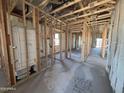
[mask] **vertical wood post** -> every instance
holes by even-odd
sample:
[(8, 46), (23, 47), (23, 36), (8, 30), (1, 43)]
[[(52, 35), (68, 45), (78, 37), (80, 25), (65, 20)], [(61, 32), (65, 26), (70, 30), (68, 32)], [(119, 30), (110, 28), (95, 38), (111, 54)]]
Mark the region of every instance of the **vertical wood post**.
[(105, 50), (106, 52), (106, 42), (107, 34), (108, 26), (107, 28), (107, 24), (106, 22), (104, 29), (104, 30), (102, 34), (102, 44), (101, 55), (103, 59), (105, 56), (105, 52), (106, 54)]
[(79, 33), (76, 33), (76, 49), (80, 48), (79, 47)]
[(34, 9), (34, 13), (33, 11), (34, 15), (33, 13), (34, 17), (34, 25), (35, 29), (36, 41), (36, 59), (38, 71), (42, 70), (41, 69), (41, 65), (40, 52), (40, 40), (39, 42), (40, 37), (40, 33), (39, 29), (40, 31), (39, 26), (39, 12), (35, 7)]
[(54, 34), (53, 27), (55, 26), (52, 25), (53, 21), (51, 21), (50, 26), (50, 45), (51, 57), (51, 63), (54, 64)]
[(4, 45), (5, 57), (5, 62), (7, 69), (6, 67), (7, 71), (7, 73), (8, 75), (7, 74), (9, 81), (9, 82), (11, 85), (15, 85), (16, 83), (15, 73), (14, 64), (14, 59), (13, 50), (12, 46), (13, 46), (12, 40), (12, 36), (11, 32), (12, 34), (11, 30), (10, 19), (10, 14), (8, 9), (8, 5), (6, 4), (8, 4), (7, 0), (1, 0), (0, 3), (0, 7), (1, 11), (0, 9), (1, 20), (2, 26), (1, 25), (2, 28), (3, 36), (5, 40), (4, 42), (5, 46)]
[(25, 7), (25, 0), (23, 0), (23, 20), (24, 30), (25, 42), (25, 46), (26, 58), (25, 56), (26, 60), (26, 64), (27, 72), (27, 76), (29, 79), (29, 68), (28, 65), (29, 67), (28, 59), (29, 61), (28, 49), (28, 45), (27, 32), (27, 27), (26, 20)]
[(63, 28), (62, 30), (62, 24), (60, 22), (60, 60), (63, 61), (62, 54), (63, 54), (62, 51), (62, 32)]
[(44, 32), (45, 36), (44, 34), (45, 40), (45, 59), (47, 65), (48, 63), (48, 52), (47, 39), (47, 18), (45, 17)]
[(70, 48), (69, 51), (70, 49), (69, 53), (70, 51), (69, 56), (71, 58), (72, 46), (72, 34), (71, 30), (69, 34), (71, 35), (69, 35), (70, 39), (70, 43), (69, 46)]
[(68, 25), (66, 26), (65, 39), (65, 58), (68, 58), (68, 34), (69, 36), (68, 31), (69, 33), (68, 29)]
[(81, 54), (81, 59), (83, 63), (86, 59), (85, 51), (87, 50), (85, 50), (86, 44), (86, 24), (84, 22), (83, 24), (82, 37), (82, 41)]

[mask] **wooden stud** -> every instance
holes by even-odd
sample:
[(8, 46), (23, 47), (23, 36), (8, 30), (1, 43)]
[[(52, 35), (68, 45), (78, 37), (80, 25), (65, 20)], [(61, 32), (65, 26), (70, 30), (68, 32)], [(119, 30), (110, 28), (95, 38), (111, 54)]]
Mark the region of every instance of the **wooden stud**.
[(61, 29), (60, 36), (60, 59), (62, 63), (63, 61), (62, 53), (63, 55), (62, 50), (62, 24), (60, 24), (60, 31)]
[(9, 45), (10, 49), (11, 62), (10, 71), (13, 71), (11, 72), (12, 76), (12, 83), (13, 81), (12, 85), (15, 85), (16, 83), (15, 70), (16, 70), (15, 67), (15, 59), (16, 59), (14, 55), (13, 42), (13, 35), (11, 25), (10, 16), (11, 18), (11, 16), (8, 12), (7, 17), (7, 27), (10, 41), (10, 47)]
[(70, 42), (69, 47), (69, 53), (70, 51), (69, 56), (71, 58), (72, 46), (72, 34), (71, 30), (69, 34), (71, 35), (69, 35), (70, 39), (69, 44)]
[(51, 19), (50, 28), (49, 26), (50, 30), (50, 45), (51, 57), (51, 63), (54, 64), (55, 63), (54, 56), (54, 26), (52, 25), (53, 21)]
[(85, 56), (86, 58), (85, 53), (86, 39), (85, 41), (86, 37), (86, 32), (87, 28), (86, 30), (86, 24), (84, 22), (83, 27), (84, 29), (82, 31), (82, 41), (81, 54), (81, 58), (82, 62), (86, 61), (86, 60)]
[(26, 10), (25, 5), (25, 0), (23, 0), (23, 21), (24, 29), (25, 43), (25, 49), (26, 55), (25, 59), (26, 57), (26, 62), (27, 74), (27, 78), (29, 78), (29, 64), (28, 59), (29, 61), (28, 49), (28, 45), (27, 32), (27, 28), (26, 19), (25, 8)]
[(4, 52), (5, 58), (4, 62), (5, 60), (6, 71), (7, 69), (7, 74), (9, 82), (11, 85), (15, 85), (16, 83), (15, 73), (14, 64), (14, 59), (12, 45), (12, 38), (10, 24), (10, 15), (8, 10), (7, 9), (7, 2), (8, 4), (7, 0), (1, 0), (0, 3), (0, 7), (1, 21), (2, 27), (1, 25), (2, 29), (2, 30), (4, 42), (5, 47), (4, 45), (4, 50), (5, 54)]
[(76, 49), (80, 48), (79, 47), (79, 33), (76, 33)]
[(44, 34), (45, 40), (45, 59), (47, 65), (48, 63), (48, 52), (47, 39), (47, 18), (45, 17), (44, 30), (44, 32), (45, 36)]
[(69, 33), (68, 25), (66, 26), (65, 39), (65, 58), (68, 58), (68, 34), (69, 36), (68, 31)]
[(35, 28), (35, 32), (36, 38), (36, 59), (38, 70), (39, 72), (41, 69), (41, 65), (40, 52), (40, 37), (39, 24), (39, 11), (35, 8), (34, 7), (34, 12), (33, 12), (35, 16), (34, 22), (35, 26), (34, 24)]
[(106, 47), (106, 40), (107, 36), (108, 26), (106, 22), (103, 33), (102, 34), (102, 44), (101, 55), (103, 59), (105, 57), (105, 53), (106, 49), (105, 51)]

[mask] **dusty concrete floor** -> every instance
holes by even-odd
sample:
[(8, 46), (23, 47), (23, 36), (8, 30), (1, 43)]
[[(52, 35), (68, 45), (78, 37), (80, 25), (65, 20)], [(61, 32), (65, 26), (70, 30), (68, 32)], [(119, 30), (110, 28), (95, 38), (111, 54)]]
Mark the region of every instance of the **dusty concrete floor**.
[(0, 67), (0, 87), (3, 87), (8, 85), (7, 82), (6, 77), (5, 79), (5, 74), (4, 74), (2, 69)]
[[(112, 90), (110, 86), (109, 80), (104, 67), (104, 64), (103, 64), (105, 60), (101, 59), (98, 55), (95, 49), (94, 48), (91, 52), (91, 54), (87, 60), (87, 63), (81, 63), (78, 61), (74, 61), (78, 59), (80, 60), (80, 58), (77, 58), (71, 60), (69, 59), (64, 59), (64, 61), (63, 63), (59, 62), (55, 62), (57, 63), (51, 68), (45, 72), (42, 73), (35, 78), (32, 79), (19, 86), (18, 86), (16, 91), (8, 92), (9, 93), (112, 93)], [(72, 56), (75, 56), (76, 55), (74, 51), (72, 55)], [(71, 57), (73, 58), (75, 57)]]

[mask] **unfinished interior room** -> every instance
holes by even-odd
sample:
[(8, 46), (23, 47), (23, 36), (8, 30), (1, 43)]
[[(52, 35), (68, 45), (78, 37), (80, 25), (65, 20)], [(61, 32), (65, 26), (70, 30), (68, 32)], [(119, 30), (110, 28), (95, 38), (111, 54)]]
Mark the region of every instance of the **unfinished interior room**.
[(124, 93), (124, 34), (124, 0), (0, 0), (0, 93)]

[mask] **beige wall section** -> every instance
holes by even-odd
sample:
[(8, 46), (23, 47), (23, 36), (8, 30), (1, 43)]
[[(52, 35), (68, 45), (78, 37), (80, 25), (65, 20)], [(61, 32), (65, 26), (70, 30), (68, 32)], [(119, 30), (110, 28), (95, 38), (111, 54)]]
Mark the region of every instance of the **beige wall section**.
[(115, 93), (124, 93), (124, 11), (123, 13), (124, 5), (124, 0), (118, 0), (118, 2), (116, 6), (115, 11), (113, 14), (114, 19), (113, 20), (110, 31), (111, 33), (109, 34), (112, 34), (108, 36), (110, 36), (109, 39), (110, 43), (109, 41), (108, 60), (108, 64), (107, 68), (108, 66), (109, 75), (111, 82), (112, 88), (114, 89)]

